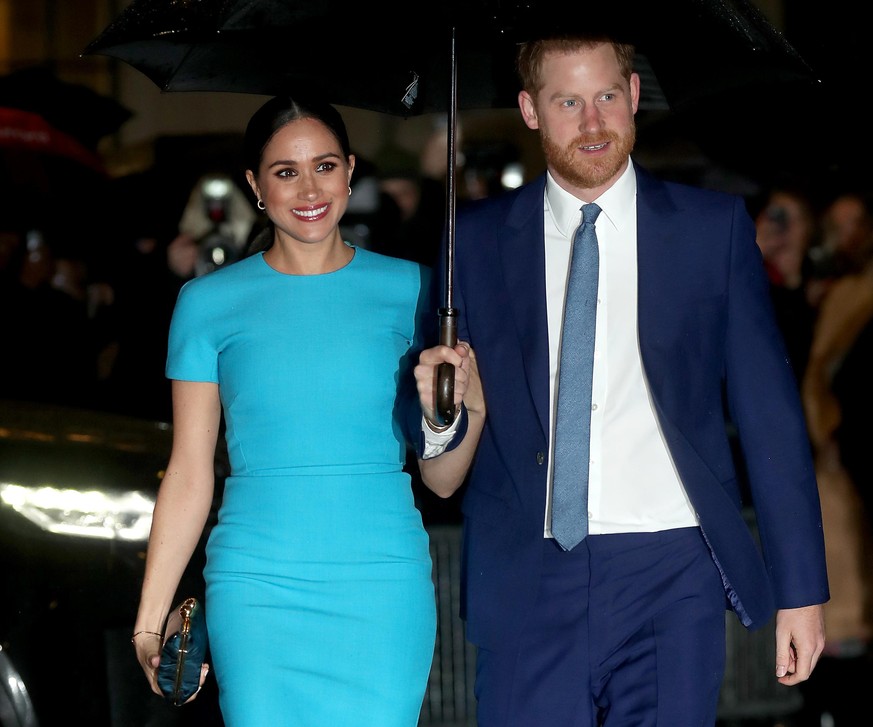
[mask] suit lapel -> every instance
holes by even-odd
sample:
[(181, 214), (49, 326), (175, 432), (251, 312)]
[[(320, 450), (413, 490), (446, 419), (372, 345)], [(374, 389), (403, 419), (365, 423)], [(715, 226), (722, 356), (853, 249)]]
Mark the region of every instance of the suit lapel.
[(660, 407), (662, 388), (669, 379), (668, 363), (663, 357), (663, 346), (658, 343), (667, 318), (673, 315), (683, 304), (677, 297), (681, 288), (676, 283), (675, 261), (677, 252), (674, 217), (681, 212), (668, 193), (665, 185), (635, 164), (637, 179), (637, 250), (638, 272), (638, 333), (643, 367), (656, 403)]
[(517, 332), (525, 369), (525, 378), (545, 436), (549, 434), (549, 365), (547, 313), (546, 309), (543, 205), (545, 174), (521, 190), (511, 207), (500, 233), (499, 245), (500, 263), (508, 291), (512, 321)]

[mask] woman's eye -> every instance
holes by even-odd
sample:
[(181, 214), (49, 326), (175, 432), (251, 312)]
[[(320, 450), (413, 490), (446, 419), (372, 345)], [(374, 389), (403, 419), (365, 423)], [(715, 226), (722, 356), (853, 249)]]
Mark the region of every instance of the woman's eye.
[(291, 177), (296, 175), (295, 171), (291, 169), (282, 169), (277, 172), (277, 176), (281, 178), (286, 178)]
[(331, 171), (336, 168), (336, 164), (332, 162), (324, 162), (320, 164), (316, 169), (320, 172)]

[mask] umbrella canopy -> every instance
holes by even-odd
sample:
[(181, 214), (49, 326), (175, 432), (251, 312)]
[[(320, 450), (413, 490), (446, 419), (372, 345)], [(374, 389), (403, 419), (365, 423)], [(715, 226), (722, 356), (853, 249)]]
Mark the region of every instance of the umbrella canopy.
[[(83, 52), (119, 58), (146, 75), (164, 91), (233, 91), (270, 95), (316, 92), (335, 104), (406, 116), (448, 111), (447, 271), (445, 307), (441, 308), (441, 342), (452, 346), (456, 340), (452, 296), (454, 225), (455, 114), (457, 110), (515, 107), (518, 90), (514, 59), (518, 42), (557, 33), (599, 31), (637, 45), (643, 81), (643, 107), (682, 109), (741, 87), (815, 81), (813, 72), (794, 49), (748, 0), (611, 0), (607, 3), (581, 3), (571, 9), (557, 0), (510, 2), (487, 0), (440, 3), (428, 8), (425, 22), (403, 27), (409, 3), (395, 0), (372, 4), (293, 2), (289, 0), (134, 0)], [(452, 421), (451, 386), (443, 370), (438, 387), (438, 412), (444, 421)]]
[[(332, 103), (400, 115), (447, 111), (451, 101), (452, 65), (457, 65), (457, 109), (514, 108), (518, 89), (514, 68), (516, 43), (557, 31), (600, 30), (637, 44), (643, 73), (653, 91), (652, 104), (658, 105), (664, 96), (674, 110), (722, 91), (748, 85), (811, 79), (815, 75), (795, 50), (748, 0), (618, 0), (580, 5), (576, 13), (555, 0), (508, 2), (486, 0), (433, 4), (425, 21), (400, 31), (387, 18), (403, 19), (408, 13), (408, 2), (395, 0), (373, 4), (304, 3), (285, 0), (134, 0), (83, 52), (119, 58), (142, 72), (165, 91), (232, 91), (270, 95), (317, 90)], [(456, 33), (455, 56), (448, 52), (451, 31)], [(325, 51), (334, 39), (338, 50)]]
[(0, 106), (0, 149), (7, 150), (11, 153), (18, 151), (24, 154), (41, 154), (68, 159), (99, 172), (103, 171), (102, 162), (98, 156), (76, 139), (52, 126), (42, 116), (28, 111)]
[(116, 131), (131, 116), (131, 112), (112, 98), (98, 93), (85, 86), (63, 81), (46, 68), (38, 66), (21, 69), (0, 77), (0, 196), (5, 201), (0, 210), (0, 227), (3, 231), (50, 230), (55, 246), (74, 256), (92, 256), (99, 234), (108, 176), (97, 150), (99, 140)]
[(18, 70), (0, 77), (0, 107), (14, 109), (40, 117), (45, 124), (75, 140), (79, 144), (93, 152), (102, 138), (117, 131), (132, 116), (131, 111), (112, 98), (99, 93), (83, 85), (63, 81), (48, 69), (40, 65)]
[(50, 166), (61, 161), (97, 174), (105, 174), (103, 163), (96, 151), (99, 140), (118, 129), (132, 115), (129, 110), (110, 97), (102, 95), (84, 86), (63, 81), (46, 68), (38, 66), (21, 69), (0, 77), (0, 170), (5, 170), (5, 176), (20, 185), (27, 179), (42, 177), (47, 180), (52, 176)]

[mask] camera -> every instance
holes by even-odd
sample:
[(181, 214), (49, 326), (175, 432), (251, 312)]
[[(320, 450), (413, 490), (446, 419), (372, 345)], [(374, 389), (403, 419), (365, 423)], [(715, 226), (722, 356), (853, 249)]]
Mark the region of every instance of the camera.
[(202, 176), (193, 188), (181, 219), (179, 230), (197, 241), (197, 257), (194, 274), (199, 276), (232, 263), (244, 256), (246, 246), (256, 215), (250, 203), (228, 174), (211, 173)]

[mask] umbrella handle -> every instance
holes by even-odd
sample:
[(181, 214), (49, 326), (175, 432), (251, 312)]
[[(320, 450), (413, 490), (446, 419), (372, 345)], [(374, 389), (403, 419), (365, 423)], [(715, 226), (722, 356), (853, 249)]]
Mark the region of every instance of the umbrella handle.
[[(438, 366), (435, 415), (440, 426), (447, 426), (453, 423), (455, 416), (454, 393), (454, 365), (447, 363), (443, 363)], [(456, 310), (451, 308), (440, 308), (440, 344), (454, 348), (457, 343)]]

